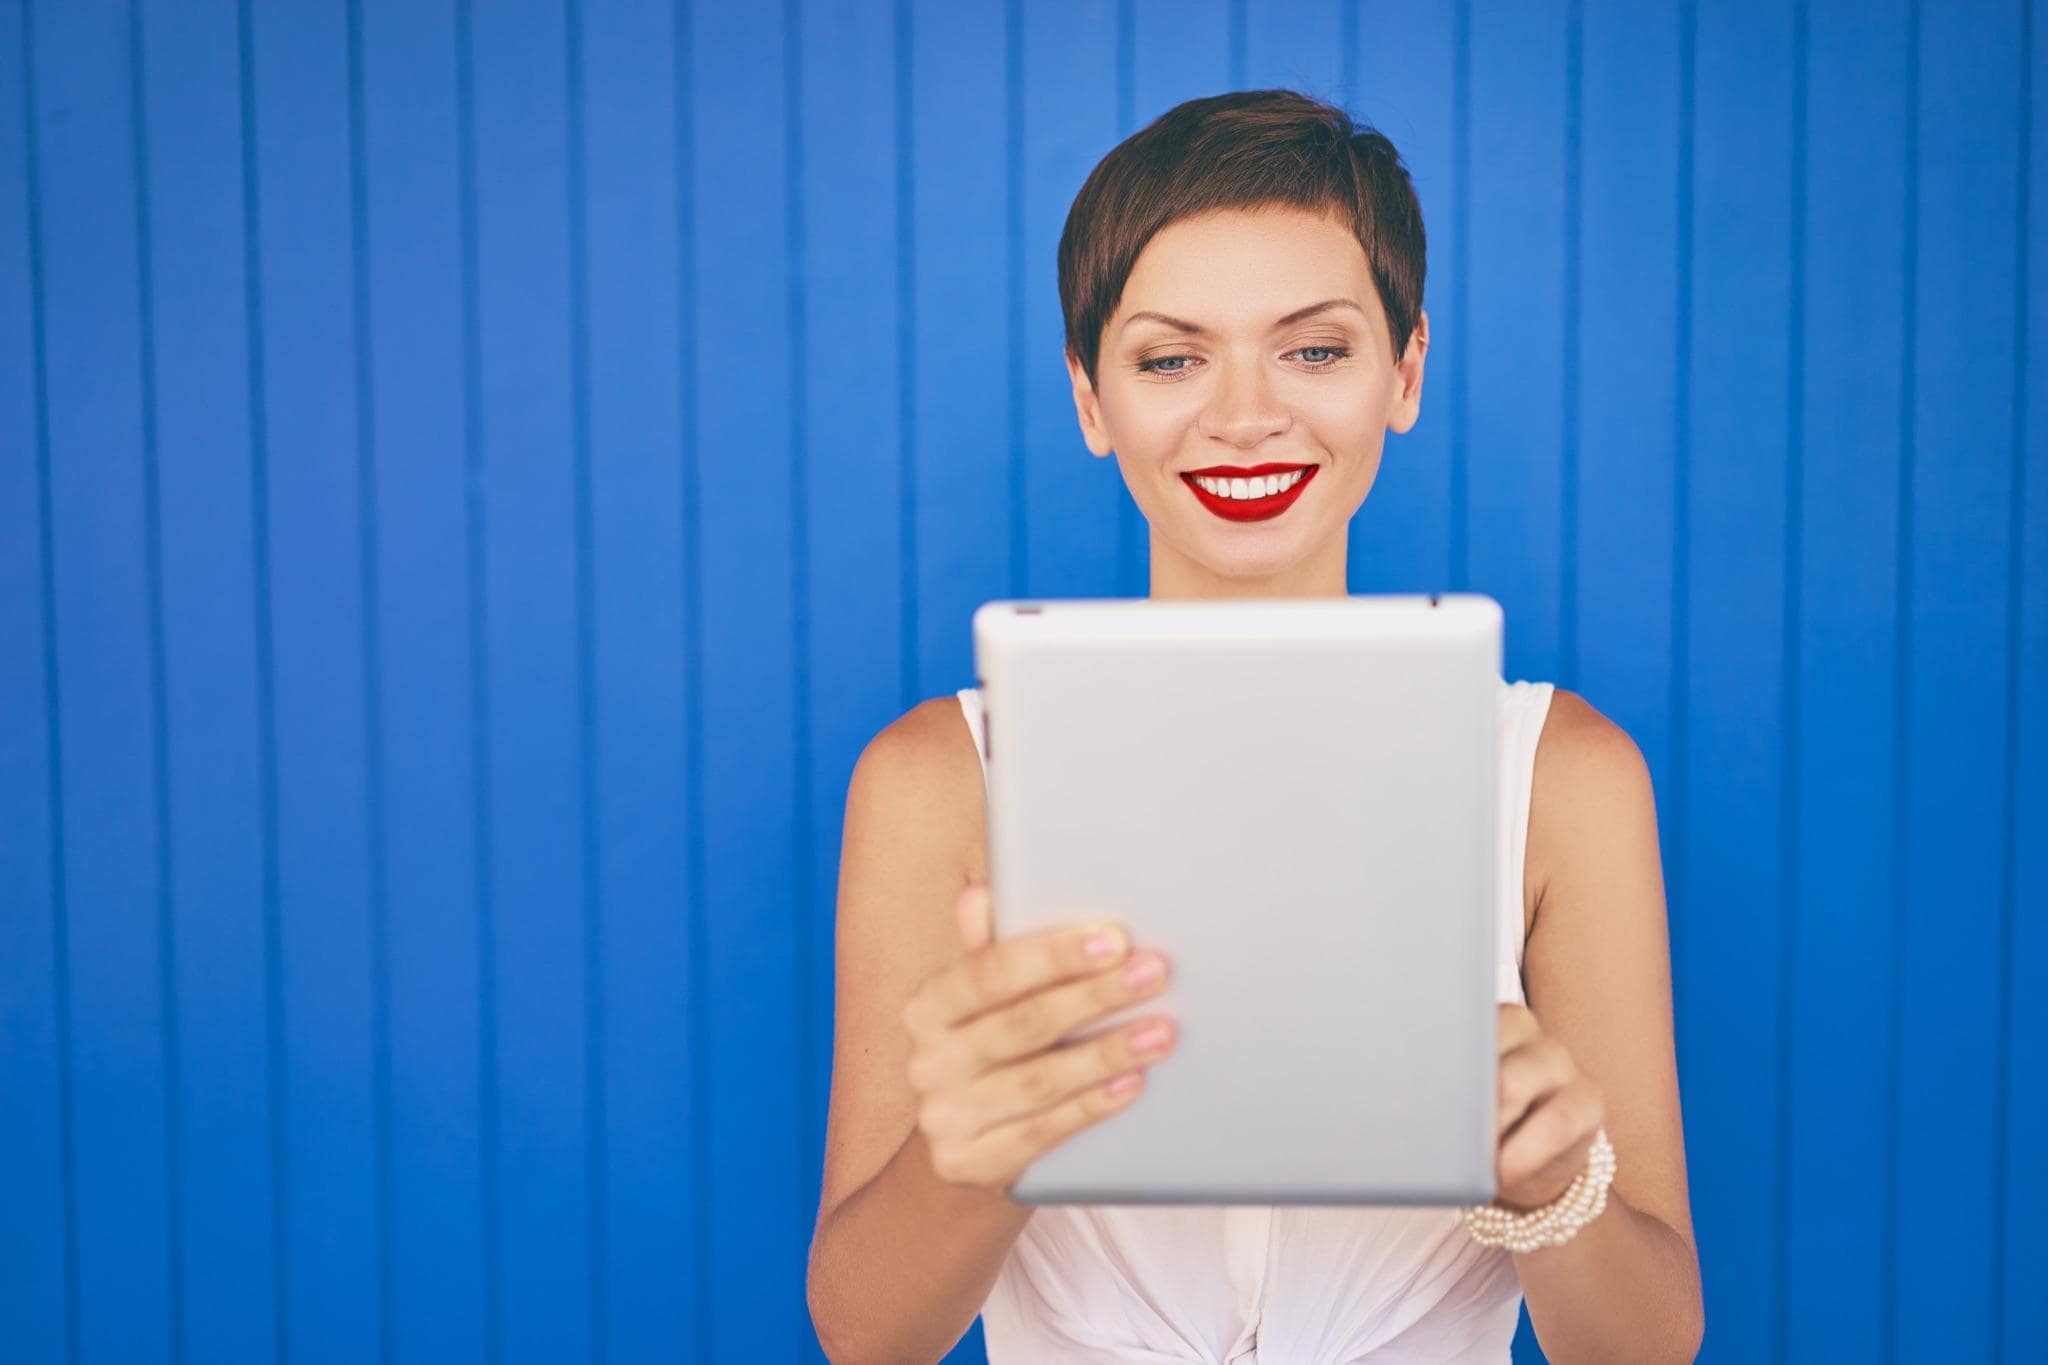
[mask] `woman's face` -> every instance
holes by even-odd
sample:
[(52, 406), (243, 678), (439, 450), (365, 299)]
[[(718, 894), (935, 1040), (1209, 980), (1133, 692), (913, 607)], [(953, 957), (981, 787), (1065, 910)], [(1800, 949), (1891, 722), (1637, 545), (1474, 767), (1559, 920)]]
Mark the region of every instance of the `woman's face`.
[[(1347, 525), (1374, 483), (1386, 431), (1407, 432), (1417, 416), (1428, 333), (1423, 316), (1398, 366), (1365, 254), (1346, 223), (1289, 206), (1255, 210), (1230, 209), (1174, 222), (1146, 243), (1103, 333), (1094, 387), (1071, 354), (1067, 355), (1078, 415), (1089, 447), (1098, 456), (1114, 453), (1132, 496), (1151, 526), (1153, 597), (1343, 595)], [(1235, 491), (1263, 492), (1249, 472), (1270, 464), (1283, 483), (1277, 497), (1231, 498), (1233, 470), (1243, 479)], [(1212, 469), (1224, 481), (1205, 490), (1190, 476)]]

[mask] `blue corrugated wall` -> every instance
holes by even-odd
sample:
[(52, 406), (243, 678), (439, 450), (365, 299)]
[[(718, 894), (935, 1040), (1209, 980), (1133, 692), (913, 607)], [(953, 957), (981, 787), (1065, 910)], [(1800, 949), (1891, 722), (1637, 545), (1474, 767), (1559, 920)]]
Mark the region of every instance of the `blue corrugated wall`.
[(1578, 689), (1637, 738), (1656, 776), (1670, 899), (1683, 1099), (1713, 1362), (2041, 1360), (2048, 1204), (2048, 365), (2043, 0), (1552, 0), (1548, 3), (692, 3), (367, 0), (314, 4), (0, 3), (0, 1339), (21, 1362), (775, 1361), (816, 1356), (802, 1297), (829, 1066), (833, 894), (843, 793), (859, 746), (902, 708), (970, 681), (969, 611), (989, 596), (1142, 593), (1143, 529), (1110, 464), (1086, 456), (1065, 389), (1053, 250), (1072, 192), (1116, 139), (1183, 97), (1289, 84), (1343, 101), (1405, 150), (1426, 208), (1434, 339), (1422, 423), (1397, 441), (1353, 530), (1353, 589), (1477, 588), (1506, 604), (1509, 672)]

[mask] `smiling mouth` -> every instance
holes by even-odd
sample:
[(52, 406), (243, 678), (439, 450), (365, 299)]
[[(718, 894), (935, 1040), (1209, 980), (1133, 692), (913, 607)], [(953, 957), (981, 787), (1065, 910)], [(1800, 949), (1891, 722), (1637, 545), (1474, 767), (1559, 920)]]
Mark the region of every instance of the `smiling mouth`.
[(1224, 519), (1235, 521), (1262, 521), (1281, 515), (1300, 497), (1320, 466), (1277, 463), (1244, 468), (1221, 466), (1181, 473), (1180, 478), (1206, 509)]

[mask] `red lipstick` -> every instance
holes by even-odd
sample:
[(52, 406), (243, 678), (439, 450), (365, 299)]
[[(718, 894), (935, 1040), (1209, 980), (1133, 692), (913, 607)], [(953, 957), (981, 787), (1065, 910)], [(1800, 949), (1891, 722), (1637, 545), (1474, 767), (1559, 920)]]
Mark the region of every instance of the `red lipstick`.
[[(1244, 522), (1260, 521), (1276, 517), (1288, 509), (1312, 480), (1319, 466), (1290, 463), (1268, 463), (1250, 467), (1216, 466), (1182, 473), (1181, 479), (1208, 510), (1228, 520)], [(1272, 496), (1238, 499), (1218, 495), (1202, 488), (1193, 480), (1195, 475), (1222, 479), (1262, 477), (1269, 474), (1280, 474), (1301, 470), (1303, 475), (1290, 487)]]

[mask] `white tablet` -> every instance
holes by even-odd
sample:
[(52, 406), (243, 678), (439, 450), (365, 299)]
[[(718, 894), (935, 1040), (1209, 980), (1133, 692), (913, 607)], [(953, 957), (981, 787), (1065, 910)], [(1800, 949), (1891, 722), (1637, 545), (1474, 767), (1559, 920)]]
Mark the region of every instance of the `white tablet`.
[(1012, 1194), (1026, 1203), (1453, 1204), (1491, 1199), (1496, 1116), (1496, 725), (1503, 662), (1501, 606), (1483, 594), (1194, 601), (1127, 599), (986, 602), (972, 616), (987, 773), (990, 876), (998, 936), (1108, 914), (1129, 924), (1134, 945), (1158, 948), (1174, 966), (1167, 992), (1069, 1035), (1079, 1039), (1155, 1010), (1177, 1019), (1179, 1040), (1133, 1104), (1052, 1149), (1023, 1173)]

